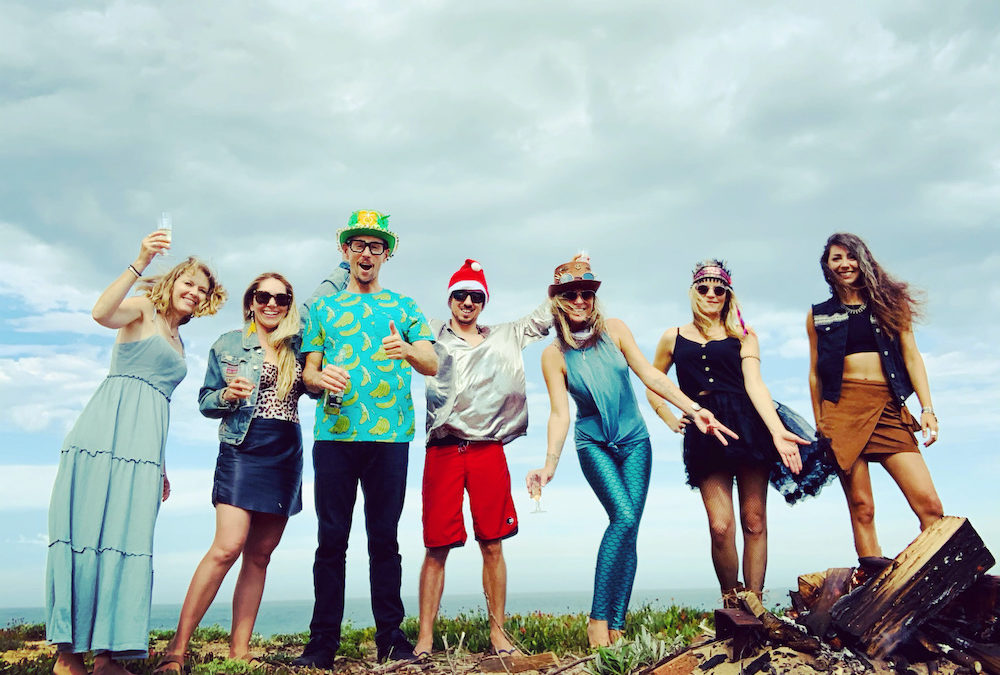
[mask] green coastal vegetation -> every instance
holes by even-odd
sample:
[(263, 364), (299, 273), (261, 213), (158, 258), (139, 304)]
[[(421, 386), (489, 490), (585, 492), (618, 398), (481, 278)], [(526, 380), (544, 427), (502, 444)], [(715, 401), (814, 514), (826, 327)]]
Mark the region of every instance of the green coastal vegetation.
[[(625, 675), (647, 666), (684, 647), (705, 631), (713, 629), (713, 612), (674, 606), (661, 608), (645, 605), (628, 613), (626, 638), (613, 647), (593, 650), (587, 647), (587, 613), (556, 615), (538, 612), (509, 616), (504, 627), (516, 645), (526, 654), (552, 652), (566, 664), (588, 655), (594, 657), (579, 667), (594, 675)], [(308, 633), (276, 634), (266, 638), (255, 634), (251, 644), (255, 658), (252, 662), (227, 660), (229, 631), (217, 625), (196, 629), (190, 648), (189, 663), (192, 674), (213, 675), (221, 673), (288, 673), (305, 671), (288, 666), (308, 641)], [(488, 617), (483, 611), (438, 618), (436, 623), (433, 662), (441, 662), (447, 672), (461, 673), (473, 669), (475, 662), (490, 650)], [(44, 641), (44, 625), (13, 623), (0, 630), (0, 675), (48, 675), (53, 670), (54, 652)], [(375, 661), (374, 627), (358, 628), (345, 624), (336, 672), (353, 673), (370, 672), (379, 668)], [(143, 661), (130, 661), (125, 665), (136, 675), (151, 674), (157, 661), (155, 656)], [(150, 633), (152, 651), (162, 650), (173, 634), (174, 630), (155, 630)], [(416, 639), (418, 619), (409, 616), (401, 627), (411, 640)]]

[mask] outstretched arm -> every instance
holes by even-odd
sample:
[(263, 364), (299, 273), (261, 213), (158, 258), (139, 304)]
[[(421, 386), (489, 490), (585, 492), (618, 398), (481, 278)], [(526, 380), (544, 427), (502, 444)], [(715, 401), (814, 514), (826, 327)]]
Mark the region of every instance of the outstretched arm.
[(759, 343), (755, 334), (751, 331), (745, 337), (742, 342), (740, 355), (745, 388), (749, 398), (771, 434), (775, 446), (783, 463), (796, 475), (801, 471), (802, 464), (797, 445), (808, 445), (809, 441), (801, 438), (786, 429), (778, 416), (769, 392), (761, 377), (759, 349)]
[(694, 410), (694, 401), (687, 396), (663, 373), (653, 367), (639, 349), (631, 332), (620, 319), (608, 319), (607, 329), (625, 357), (630, 367), (647, 387), (682, 410), (691, 418), (702, 433), (712, 433), (724, 445), (728, 444), (725, 435), (735, 438), (739, 437), (717, 420), (711, 412), (705, 409)]
[[(668, 329), (662, 336), (658, 343), (652, 364), (655, 369), (666, 374), (672, 364), (672, 353), (675, 343), (676, 329)], [(666, 400), (647, 387), (646, 392), (647, 400), (659, 418), (665, 422), (670, 429), (676, 433), (682, 433), (684, 425), (673, 413)]]
[(570, 419), (569, 418), (568, 392), (566, 382), (566, 373), (565, 358), (555, 345), (549, 345), (542, 353), (542, 370), (550, 400), (550, 412), (547, 428), (547, 447), (545, 463), (542, 468), (529, 471), (526, 477), (526, 483), (530, 493), (533, 482), (544, 486), (553, 478), (568, 432)]

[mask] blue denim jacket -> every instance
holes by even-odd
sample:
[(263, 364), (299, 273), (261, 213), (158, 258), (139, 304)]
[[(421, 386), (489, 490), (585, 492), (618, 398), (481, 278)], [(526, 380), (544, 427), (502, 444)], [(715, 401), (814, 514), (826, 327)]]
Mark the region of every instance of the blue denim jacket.
[[(817, 337), (817, 372), (821, 380), (822, 398), (834, 402), (838, 401), (840, 396), (848, 329), (848, 314), (838, 299), (833, 298), (812, 306), (813, 322)], [(890, 338), (871, 314), (870, 318), (884, 373), (893, 394), (901, 405), (914, 391), (903, 358), (899, 340)]]
[[(234, 445), (240, 445), (245, 438), (255, 411), (264, 354), (257, 335), (248, 331), (249, 323), (243, 329), (228, 332), (219, 337), (211, 348), (204, 382), (199, 393), (199, 407), (202, 414), (210, 418), (221, 418), (219, 430), (219, 440)], [(245, 377), (255, 385), (249, 398), (243, 401), (227, 402), (220, 397), (227, 384), (224, 377), (227, 367), (235, 368), (238, 375)], [(346, 286), (349, 268), (346, 262), (342, 262), (315, 290), (306, 305), (306, 316), (309, 304), (318, 297), (340, 292)], [(293, 339), (293, 347), (300, 364), (304, 361), (301, 351), (301, 333)], [(315, 398), (319, 395), (307, 392), (310, 397)]]
[[(221, 418), (219, 429), (219, 440), (237, 446), (243, 442), (256, 408), (259, 385), (264, 358), (264, 351), (260, 344), (257, 334), (249, 331), (249, 323), (243, 329), (228, 332), (219, 337), (210, 350), (204, 383), (199, 392), (199, 406), (202, 414), (210, 418)], [(234, 372), (238, 375), (246, 378), (252, 382), (254, 387), (248, 399), (228, 402), (222, 398), (222, 392), (226, 387), (225, 372)], [(297, 357), (301, 362), (301, 335), (292, 338), (292, 345)]]

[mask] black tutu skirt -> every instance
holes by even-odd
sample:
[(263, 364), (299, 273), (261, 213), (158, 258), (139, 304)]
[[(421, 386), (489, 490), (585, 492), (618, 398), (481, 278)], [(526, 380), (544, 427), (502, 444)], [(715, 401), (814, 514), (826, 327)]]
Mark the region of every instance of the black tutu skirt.
[(714, 473), (727, 473), (733, 475), (740, 469), (746, 467), (767, 467), (771, 485), (791, 504), (803, 497), (815, 495), (837, 474), (828, 454), (821, 450), (815, 440), (815, 432), (797, 413), (783, 405), (775, 403), (779, 417), (788, 429), (812, 444), (799, 447), (804, 469), (796, 476), (781, 461), (768, 430), (747, 395), (725, 392), (712, 392), (697, 399), (702, 406), (709, 409), (720, 422), (739, 435), (738, 441), (727, 437), (728, 445), (723, 445), (712, 435), (702, 434), (692, 425), (685, 431), (683, 456), (688, 486), (698, 487), (705, 478)]
[(227, 504), (251, 511), (287, 516), (301, 512), (301, 484), (303, 465), (303, 455), (300, 426), (296, 423), (283, 420), (254, 418), (242, 444), (237, 446), (221, 442), (216, 467), (212, 498), (212, 504)]

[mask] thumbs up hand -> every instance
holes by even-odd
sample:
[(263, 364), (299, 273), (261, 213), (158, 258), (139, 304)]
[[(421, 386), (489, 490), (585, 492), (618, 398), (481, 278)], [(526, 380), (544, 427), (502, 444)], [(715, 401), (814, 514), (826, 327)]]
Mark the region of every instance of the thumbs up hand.
[(388, 358), (396, 360), (402, 360), (406, 359), (411, 347), (401, 336), (396, 327), (394, 321), (390, 320), (389, 324), (390, 334), (382, 339), (382, 346)]

